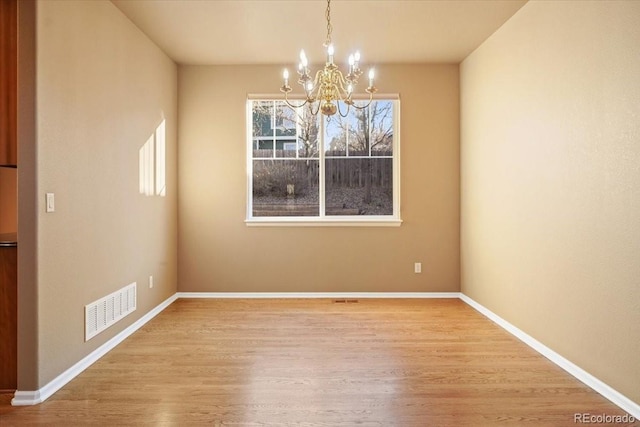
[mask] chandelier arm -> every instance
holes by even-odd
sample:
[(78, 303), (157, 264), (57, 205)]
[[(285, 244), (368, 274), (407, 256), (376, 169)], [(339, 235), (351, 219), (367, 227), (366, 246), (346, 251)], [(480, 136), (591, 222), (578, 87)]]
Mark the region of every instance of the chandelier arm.
[(343, 114), (341, 109), (340, 108), (340, 103), (341, 102), (337, 101), (338, 111), (341, 117), (345, 118), (348, 116), (350, 109), (350, 104), (347, 103), (347, 109), (345, 113)]
[[(313, 81), (313, 90), (308, 94), (313, 95), (314, 90), (315, 91), (317, 96), (319, 93), (320, 85), (319, 86), (320, 77), (323, 71), (324, 70), (318, 70)], [(312, 98), (316, 98), (318, 97), (316, 96)]]
[(355, 104), (352, 104), (354, 108), (361, 110), (365, 109), (369, 107), (373, 100), (373, 93), (370, 93), (369, 99), (367, 103), (368, 104), (362, 105), (364, 106), (359, 106), (354, 103)]
[(288, 99), (287, 93), (285, 91), (285, 98), (284, 100), (286, 104), (290, 107), (294, 109), (300, 108), (305, 106), (309, 101), (308, 99), (303, 102), (302, 104), (296, 105), (291, 103)]
[(314, 103), (311, 103), (310, 107), (310, 111), (313, 116), (316, 116), (318, 113), (320, 109), (320, 102), (317, 102), (317, 108), (315, 112), (313, 111), (313, 107)]
[[(340, 94), (342, 99), (349, 99), (351, 98), (351, 94), (345, 89), (344, 84), (346, 84), (347, 83), (343, 75), (340, 71), (337, 71), (338, 77), (339, 90), (342, 92)], [(355, 83), (352, 83), (353, 86), (355, 86)]]

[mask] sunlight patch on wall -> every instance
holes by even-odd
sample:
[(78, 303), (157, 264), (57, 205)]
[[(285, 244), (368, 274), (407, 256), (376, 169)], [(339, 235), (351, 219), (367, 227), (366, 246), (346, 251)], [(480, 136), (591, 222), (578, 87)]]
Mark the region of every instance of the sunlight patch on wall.
[(139, 151), (139, 193), (148, 196), (166, 196), (166, 157), (165, 134), (165, 121), (163, 120)]

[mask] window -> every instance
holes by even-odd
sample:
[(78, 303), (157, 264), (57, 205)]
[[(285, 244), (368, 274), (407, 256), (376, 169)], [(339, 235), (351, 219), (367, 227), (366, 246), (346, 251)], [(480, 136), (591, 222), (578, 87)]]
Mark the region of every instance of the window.
[[(389, 97), (376, 99), (364, 109), (351, 108), (347, 117), (312, 115), (308, 106), (292, 109), (283, 100), (267, 99), (252, 99), (248, 101), (247, 115), (249, 148), (247, 157), (248, 183), (247, 224), (277, 224), (320, 225), (324, 224), (399, 225), (399, 100)], [(356, 105), (365, 106), (366, 102), (356, 100)], [(341, 110), (346, 112), (346, 105), (340, 104)]]

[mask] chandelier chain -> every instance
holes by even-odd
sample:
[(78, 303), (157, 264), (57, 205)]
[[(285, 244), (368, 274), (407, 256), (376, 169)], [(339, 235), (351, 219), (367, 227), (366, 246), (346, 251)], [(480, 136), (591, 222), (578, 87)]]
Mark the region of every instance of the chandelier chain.
[(327, 22), (327, 37), (324, 46), (327, 47), (331, 44), (331, 39), (332, 27), (330, 14), (331, 10), (330, 5), (331, 0), (327, 0), (326, 18)]

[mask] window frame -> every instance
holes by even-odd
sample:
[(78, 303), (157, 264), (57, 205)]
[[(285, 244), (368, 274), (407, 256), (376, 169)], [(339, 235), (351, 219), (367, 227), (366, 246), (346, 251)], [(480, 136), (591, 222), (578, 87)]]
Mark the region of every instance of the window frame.
[[(252, 102), (257, 101), (283, 101), (284, 97), (280, 94), (248, 94), (246, 102), (246, 181), (246, 213), (245, 222), (247, 226), (358, 226), (398, 226), (402, 224), (400, 204), (400, 122), (400, 98), (398, 94), (375, 94), (373, 100), (393, 101), (393, 129), (394, 133), (392, 149), (393, 153), (392, 162), (392, 187), (393, 215), (326, 215), (325, 208), (325, 197), (326, 199), (324, 176), (326, 158), (323, 133), (325, 129), (324, 120), (320, 120), (318, 148), (319, 176), (320, 207), (318, 216), (293, 216), (253, 217), (253, 154), (253, 119)], [(292, 97), (288, 97), (296, 103), (303, 100)], [(359, 98), (354, 96), (354, 100), (366, 100), (369, 98)]]

